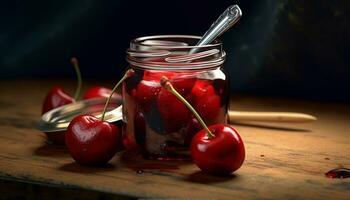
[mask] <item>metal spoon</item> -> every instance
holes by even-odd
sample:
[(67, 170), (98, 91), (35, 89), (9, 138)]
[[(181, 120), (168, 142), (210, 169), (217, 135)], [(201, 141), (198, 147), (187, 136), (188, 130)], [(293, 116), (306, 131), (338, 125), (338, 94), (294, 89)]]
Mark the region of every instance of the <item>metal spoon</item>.
[[(238, 22), (242, 15), (242, 12), (238, 5), (232, 5), (227, 8), (211, 26), (203, 36), (201, 40), (196, 44), (196, 46), (200, 46), (204, 45), (209, 44), (214, 40), (225, 32), (235, 24)], [(196, 52), (196, 48), (195, 48), (190, 51), (190, 54)]]
[[(169, 57), (165, 59), (165, 61), (173, 63), (180, 62), (189, 62), (193, 60), (198, 59), (197, 53), (196, 53), (199, 49), (199, 47), (205, 45), (209, 44), (217, 38), (238, 22), (242, 15), (242, 12), (238, 5), (231, 5), (226, 9), (210, 27), (202, 37), (197, 43), (194, 48), (191, 49), (187, 55), (178, 56), (174, 57)], [(207, 54), (206, 50), (205, 52), (201, 52), (199, 53)], [(208, 52), (208, 56), (210, 55)]]

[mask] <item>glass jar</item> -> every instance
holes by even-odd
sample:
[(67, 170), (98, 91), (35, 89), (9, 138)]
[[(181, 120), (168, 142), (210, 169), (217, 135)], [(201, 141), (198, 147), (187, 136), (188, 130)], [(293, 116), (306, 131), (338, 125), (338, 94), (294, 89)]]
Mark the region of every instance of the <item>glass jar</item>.
[(127, 51), (127, 60), (130, 68), (135, 71), (134, 75), (124, 81), (122, 94), (123, 98), (123, 142), (127, 150), (140, 150), (148, 158), (164, 160), (173, 159), (186, 159), (189, 155), (188, 148), (194, 135), (202, 128), (191, 112), (182, 102), (160, 85), (160, 79), (165, 75), (170, 81), (176, 90), (189, 101), (208, 125), (219, 123), (226, 123), (229, 95), (227, 76), (223, 70), (223, 63), (225, 59), (225, 53), (222, 49), (221, 41), (216, 41), (211, 44), (202, 46), (194, 46), (199, 40), (200, 36), (180, 35), (160, 35), (137, 38), (131, 41), (130, 47)]

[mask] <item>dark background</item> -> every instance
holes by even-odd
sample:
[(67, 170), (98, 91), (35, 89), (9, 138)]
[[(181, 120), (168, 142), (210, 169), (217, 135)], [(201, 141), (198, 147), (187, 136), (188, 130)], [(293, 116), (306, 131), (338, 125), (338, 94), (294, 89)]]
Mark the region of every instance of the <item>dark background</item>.
[(316, 0), (300, 1), (285, 0), (277, 1), (254, 1), (250, 0), (240, 1), (200, 0), (154, 1), (86, 0), (52, 1), (43, 0), (29, 1), (0, 1), (0, 79), (74, 78), (74, 71), (69, 64), (69, 58), (74, 55), (79, 58), (84, 79), (117, 80), (126, 66), (125, 53), (131, 39), (140, 36), (162, 34), (189, 34), (202, 35), (223, 10), (231, 4), (238, 4), (244, 13), (241, 21), (233, 28), (223, 35), (224, 48), (228, 54), (225, 69), (230, 73), (232, 94), (242, 93), (247, 94), (290, 97), (341, 102), (350, 102), (350, 30), (349, 26), (350, 12), (350, 1), (320, 1)]

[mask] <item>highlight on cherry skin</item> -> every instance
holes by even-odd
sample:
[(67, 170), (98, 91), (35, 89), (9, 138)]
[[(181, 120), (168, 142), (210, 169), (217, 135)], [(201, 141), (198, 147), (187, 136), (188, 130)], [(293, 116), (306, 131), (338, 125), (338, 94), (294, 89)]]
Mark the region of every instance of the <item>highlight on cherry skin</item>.
[(68, 149), (70, 154), (77, 163), (85, 165), (103, 165), (107, 163), (115, 154), (117, 149), (118, 140), (120, 140), (121, 132), (119, 128), (113, 124), (99, 119), (93, 116), (87, 115), (81, 115), (74, 118), (69, 125), (65, 135), (66, 145)]
[(245, 150), (243, 142), (240, 136), (236, 130), (230, 126), (226, 124), (216, 124), (208, 127), (211, 131), (214, 136), (209, 136), (207, 132), (204, 129), (199, 132), (193, 137), (190, 149), (193, 160), (198, 167), (203, 171), (207, 173), (218, 175), (225, 175), (230, 174), (235, 171), (241, 167), (244, 161), (245, 157)]
[(106, 102), (100, 119), (94, 116), (88, 115), (80, 115), (75, 117), (70, 123), (67, 130), (65, 135), (66, 145), (70, 154), (77, 163), (85, 165), (106, 165), (115, 154), (118, 148), (121, 143), (121, 130), (115, 125), (104, 120), (108, 105), (113, 96), (114, 93), (119, 86), (125, 79), (129, 77), (133, 74), (133, 70), (128, 70), (125, 74), (120, 80), (114, 87), (111, 93)]
[(245, 158), (245, 150), (243, 142), (237, 131), (229, 125), (225, 124), (215, 124), (208, 127), (196, 110), (181, 94), (177, 92), (167, 77), (162, 77), (160, 82), (163, 88), (164, 88), (176, 97), (191, 111), (203, 128), (203, 129), (198, 132), (192, 139), (190, 147), (191, 155), (195, 164), (204, 172), (216, 175), (227, 175), (232, 173), (241, 167)]

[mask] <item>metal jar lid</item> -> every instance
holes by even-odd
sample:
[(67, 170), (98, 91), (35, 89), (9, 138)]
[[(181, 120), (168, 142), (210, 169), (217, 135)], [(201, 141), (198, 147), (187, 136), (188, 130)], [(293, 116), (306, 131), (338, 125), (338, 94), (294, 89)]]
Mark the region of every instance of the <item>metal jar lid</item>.
[[(37, 125), (37, 129), (44, 132), (53, 132), (62, 131), (66, 130), (70, 122), (75, 116), (83, 114), (89, 114), (100, 118), (107, 98), (96, 98), (94, 99), (82, 100), (59, 107), (49, 111), (42, 115), (41, 119)], [(114, 122), (118, 121), (122, 119), (122, 99), (119, 97), (111, 100), (107, 108), (107, 111), (105, 117), (105, 121)]]

